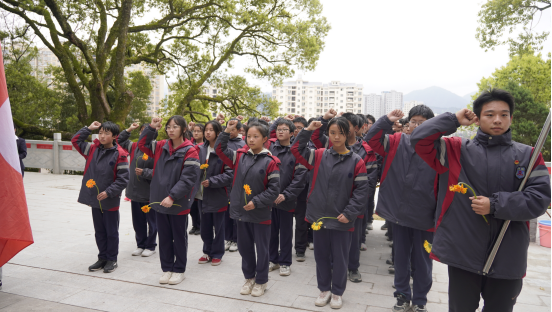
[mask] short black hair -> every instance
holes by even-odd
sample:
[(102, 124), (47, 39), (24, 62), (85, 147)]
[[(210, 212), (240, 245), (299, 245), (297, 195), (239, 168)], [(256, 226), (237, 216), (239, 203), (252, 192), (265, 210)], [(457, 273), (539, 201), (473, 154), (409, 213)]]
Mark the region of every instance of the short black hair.
[(348, 120), (353, 126), (354, 127), (362, 127), (362, 125), (360, 125), (360, 121), (358, 117), (358, 116), (353, 113), (347, 112), (342, 115), (342, 117)]
[(372, 122), (373, 125), (375, 122), (376, 122), (374, 116), (373, 116), (369, 114), (368, 115), (367, 113), (366, 118)]
[(402, 118), (404, 119), (400, 119), (399, 122), (402, 126), (404, 126), (408, 124), (408, 119), (406, 118)]
[(187, 123), (183, 116), (177, 115), (173, 115), (175, 116), (171, 116), (167, 121), (165, 125), (165, 132), (170, 122), (173, 121), (178, 125), (181, 127), (182, 132), (181, 134), (184, 138), (189, 140), (190, 138), (190, 133), (187, 128)]
[(294, 119), (293, 120), (294, 125), (295, 123), (299, 123), (303, 124), (304, 127), (308, 127), (308, 123), (306, 119), (303, 117), (298, 117)]
[(342, 133), (347, 137), (348, 137), (350, 130), (349, 124), (349, 120), (344, 117), (337, 117), (332, 119), (331, 119), (328, 125), (327, 131), (329, 132), (330, 127), (335, 124), (336, 124)]
[(513, 116), (514, 111), (515, 107), (514, 98), (510, 93), (504, 90), (500, 89), (491, 89), (482, 92), (473, 103), (473, 110), (479, 119), (483, 106), (488, 103), (494, 101), (503, 101), (507, 103), (509, 107), (510, 111), (510, 116)]
[(309, 124), (313, 121), (317, 119), (318, 118), (313, 117), (311, 119), (310, 117), (307, 123), (307, 128)]
[(242, 129), (243, 124), (241, 123), (239, 119), (235, 118), (231, 118), (229, 121), (235, 120), (237, 121), (236, 128), (238, 130)]
[(287, 125), (289, 128), (290, 133), (294, 134), (293, 133), (296, 129), (296, 128), (293, 122), (289, 120), (281, 118), (277, 120), (276, 121), (275, 123), (276, 127), (277, 127), (281, 125)]
[(118, 125), (110, 121), (106, 121), (102, 123), (99, 129), (100, 130), (104, 129), (102, 130), (106, 131), (111, 132), (111, 133), (113, 137), (117, 137), (119, 134), (120, 133), (120, 129)]
[(194, 124), (194, 127), (200, 127), (200, 129), (203, 133), (204, 129), (204, 127), (205, 127), (202, 123), (198, 123)]
[(207, 122), (203, 128), (203, 134), (205, 138), (205, 130), (208, 125), (211, 125), (216, 134), (216, 137), (223, 131), (222, 126), (219, 122), (215, 120), (210, 120), (212, 121)]
[(260, 119), (259, 119), (255, 122), (258, 123), (265, 125), (267, 127), (269, 127), (269, 123), (267, 121)]
[(415, 116), (421, 116), (427, 119), (428, 120), (434, 117), (434, 114), (432, 110), (427, 106), (423, 104), (415, 106), (410, 110), (408, 117), (408, 120)]
[(368, 122), (365, 116), (364, 115), (359, 113), (358, 115), (357, 113), (357, 118), (358, 118), (361, 125), (362, 127), (364, 124), (368, 124)]
[(247, 138), (248, 131), (252, 128), (256, 128), (261, 134), (263, 138), (266, 137), (268, 137), (269, 133), (269, 130), (267, 126), (261, 123), (257, 122), (249, 123), (248, 121), (248, 126), (246, 130), (246, 136)]
[(141, 131), (149, 125), (149, 123), (145, 123), (141, 125), (139, 129)]

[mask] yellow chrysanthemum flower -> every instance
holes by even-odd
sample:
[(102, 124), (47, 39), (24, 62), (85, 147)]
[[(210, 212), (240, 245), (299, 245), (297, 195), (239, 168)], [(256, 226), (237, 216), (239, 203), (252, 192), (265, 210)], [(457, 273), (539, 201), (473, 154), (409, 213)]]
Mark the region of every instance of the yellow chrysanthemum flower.
[(96, 186), (96, 183), (93, 179), (89, 179), (86, 183), (86, 187), (90, 188), (94, 188), (92, 187)]
[(250, 186), (247, 184), (246, 184), (242, 187), (244, 187), (245, 192), (247, 195), (251, 195), (252, 192)]
[(430, 243), (426, 240), (424, 242), (424, 249), (425, 249), (427, 253), (431, 253), (432, 248), (432, 244)]
[(150, 157), (146, 154), (143, 154), (142, 159), (142, 160), (147, 161), (149, 158)]
[(204, 165), (203, 163), (200, 167), (201, 170), (207, 169), (209, 166), (206, 162)]
[(148, 213), (150, 211), (151, 207), (148, 205), (144, 205), (146, 206), (141, 207), (141, 209), (144, 213)]

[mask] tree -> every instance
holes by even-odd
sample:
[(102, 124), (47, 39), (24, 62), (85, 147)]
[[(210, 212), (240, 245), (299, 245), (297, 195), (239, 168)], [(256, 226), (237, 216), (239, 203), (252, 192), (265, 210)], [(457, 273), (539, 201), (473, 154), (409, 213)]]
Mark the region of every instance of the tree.
[[(245, 70), (257, 77), (277, 81), (292, 76), (294, 67), (306, 70), (313, 70), (324, 45), (323, 40), (329, 29), (326, 19), (321, 16), (322, 7), (318, 0), (285, 1), (279, 0), (198, 0), (190, 1), (168, 0), (135, 1), (131, 0), (31, 0), (24, 1), (0, 0), (0, 9), (20, 17), (46, 47), (54, 53), (60, 62), (67, 85), (73, 96), (79, 122), (84, 125), (94, 120), (111, 120), (120, 124), (126, 123), (135, 95), (126, 83), (124, 67), (134, 64), (145, 63), (162, 73), (175, 70), (182, 86), (187, 85), (187, 91), (175, 109), (183, 115), (194, 115), (192, 103), (201, 92), (201, 86), (212, 79), (237, 56), (245, 56), (251, 60), (251, 66)], [(137, 20), (146, 21), (137, 25)]]
[[(479, 26), (477, 29), (476, 37), (485, 51), (492, 50), (497, 46), (502, 45), (509, 45), (509, 50), (511, 55), (524, 53), (528, 51), (540, 51), (542, 48), (542, 44), (548, 36), (549, 31), (544, 31), (536, 34), (533, 29), (539, 22), (543, 12), (550, 8), (551, 4), (550, 0), (488, 0), (482, 7), (478, 14), (479, 20)], [(507, 36), (517, 32), (519, 33), (517, 38), (511, 38)]]
[(518, 85), (528, 90), (531, 94), (536, 102), (545, 104), (550, 108), (551, 90), (551, 64), (550, 53), (545, 61), (540, 54), (523, 54), (521, 55), (512, 55), (507, 65), (495, 70), (495, 71), (489, 78), (484, 78), (478, 83), (479, 91), (486, 90), (490, 88), (500, 88), (505, 89), (509, 82), (513, 82)]

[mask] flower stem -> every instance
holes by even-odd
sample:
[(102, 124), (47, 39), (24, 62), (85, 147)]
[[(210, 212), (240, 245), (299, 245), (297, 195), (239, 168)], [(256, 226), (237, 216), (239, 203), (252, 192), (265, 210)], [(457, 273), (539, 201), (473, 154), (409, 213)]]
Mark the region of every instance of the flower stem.
[[(103, 210), (101, 206), (101, 202), (99, 199), (99, 203), (102, 214), (103, 214)], [(99, 189), (97, 185), (95, 185), (97, 189), (98, 193), (99, 196), (100, 192)]]
[[(458, 184), (460, 185), (464, 185), (469, 188), (472, 192), (474, 196), (474, 199), (477, 199), (477, 196), (475, 192), (471, 186), (463, 182), (459, 182)], [(488, 225), (489, 223), (486, 217), (484, 216), (486, 215), (482, 215), (482, 216), (486, 222)]]
[(245, 205), (247, 205), (247, 195), (245, 190), (244, 189), (245, 201)]
[[(135, 168), (138, 168), (138, 157), (137, 157), (136, 162), (136, 164)], [(136, 176), (138, 181), (140, 181), (139, 177), (138, 176), (137, 174)]]

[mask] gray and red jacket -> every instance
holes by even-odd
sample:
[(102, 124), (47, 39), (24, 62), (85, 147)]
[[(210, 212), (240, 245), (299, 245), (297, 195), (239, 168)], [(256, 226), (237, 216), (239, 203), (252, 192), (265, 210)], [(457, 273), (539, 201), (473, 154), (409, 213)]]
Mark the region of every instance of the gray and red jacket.
[[(247, 222), (265, 224), (271, 224), (271, 208), (279, 194), (280, 188), (280, 174), (279, 170), (280, 162), (278, 158), (270, 154), (268, 150), (264, 149), (261, 153), (253, 154), (251, 150), (247, 146), (236, 151), (228, 147), (229, 133), (223, 132), (219, 134), (215, 146), (215, 150), (217, 154), (227, 166), (234, 170), (234, 175), (230, 197), (230, 218), (243, 222)], [(255, 207), (253, 210), (247, 211), (243, 208), (249, 201), (252, 201)], [(244, 184), (250, 185), (251, 191), (250, 195), (245, 195)]]
[[(85, 141), (92, 132), (86, 127), (82, 127), (73, 137), (71, 141), (76, 150), (86, 159), (86, 163), (79, 195), (78, 202), (96, 208), (100, 209), (100, 203), (97, 198), (99, 192), (105, 191), (109, 197), (101, 201), (101, 210), (116, 211), (120, 208), (120, 199), (122, 191), (127, 185), (129, 178), (129, 164), (127, 158), (128, 154), (120, 145), (116, 144), (112, 147), (107, 149), (96, 139), (92, 144)], [(93, 179), (96, 183), (97, 187), (87, 188), (86, 183), (89, 179)]]
[[(152, 176), (154, 160), (151, 156), (145, 162), (142, 158), (144, 154), (138, 147), (138, 143), (133, 142), (129, 140), (131, 134), (125, 130), (123, 130), (118, 137), (118, 144), (129, 153), (130, 157), (129, 168), (129, 180), (125, 192), (125, 196), (133, 201), (142, 202), (149, 202), (150, 192), (150, 184)], [(138, 168), (144, 169), (141, 176), (137, 176), (135, 170), (137, 162), (138, 163)]]
[(155, 160), (154, 161), (150, 191), (150, 202), (162, 202), (168, 195), (178, 206), (174, 205), (169, 208), (164, 207), (159, 204), (152, 204), (152, 208), (161, 213), (173, 215), (184, 215), (189, 213), (194, 200), (197, 189), (195, 186), (200, 173), (200, 165), (196, 148), (190, 140), (186, 139), (180, 146), (173, 148), (171, 140), (153, 141), (156, 136), (156, 130), (149, 125), (143, 131), (138, 142), (139, 149)]
[[(541, 154), (535, 164), (523, 191), (518, 191), (528, 167), (533, 148), (511, 140), (511, 129), (499, 136), (491, 136), (479, 130), (473, 140), (462, 139), (457, 137), (446, 138), (442, 137), (454, 133), (460, 125), (455, 115), (450, 113), (444, 113), (424, 123), (415, 130), (411, 139), (417, 153), (435, 170), (439, 173), (439, 190), (436, 227), (432, 249), (430, 257), (445, 264), (481, 275), (484, 265), (505, 220), (512, 220), (488, 274), (489, 277), (504, 279), (519, 279), (525, 276), (529, 241), (529, 221), (544, 214), (551, 201), (550, 177)], [(463, 182), (471, 186), (478, 195), (488, 197), (490, 201), (490, 214), (485, 216), (490, 224), (472, 210), (469, 197), (473, 195), (470, 190), (465, 194), (451, 192), (448, 186)]]
[(366, 134), (364, 139), (376, 153), (383, 157), (383, 162), (377, 207), (377, 214), (388, 221), (403, 226), (426, 231), (434, 231), (434, 226), (437, 192), (437, 173), (417, 155), (410, 143), (410, 136), (403, 133), (385, 134), (391, 129), (393, 124), (387, 116), (381, 116)]
[[(208, 168), (201, 170), (200, 175), (195, 186), (199, 193), (203, 191), (202, 198), (202, 213), (214, 213), (227, 211), (229, 200), (229, 192), (228, 187), (232, 184), (233, 176), (233, 172), (218, 156), (215, 151), (210, 153), (208, 163)], [(198, 152), (199, 159), (201, 164), (205, 164), (209, 145), (202, 144), (195, 147)], [(205, 188), (201, 187), (201, 182), (205, 180), (209, 180), (209, 187)]]
[(337, 218), (341, 213), (348, 219), (350, 223), (342, 223), (335, 219), (321, 219), (324, 228), (345, 231), (354, 231), (354, 223), (356, 219), (366, 207), (370, 190), (365, 164), (360, 156), (351, 151), (341, 156), (332, 148), (308, 149), (307, 145), (311, 138), (312, 132), (303, 128), (294, 141), (291, 150), (297, 161), (311, 171), (307, 204), (306, 219), (310, 224), (324, 217), (330, 217)]
[[(365, 163), (369, 186), (369, 191), (368, 197), (369, 199), (374, 197), (376, 186), (379, 178), (378, 175), (378, 161), (376, 153), (372, 149), (365, 141), (359, 138), (352, 146), (348, 146), (349, 149), (361, 157)], [(322, 116), (318, 120), (322, 122), (322, 126), (314, 131), (312, 135), (312, 141), (316, 148), (328, 148), (332, 147), (332, 143), (325, 134), (330, 120), (325, 120)], [(361, 213), (357, 218), (364, 219), (365, 210), (369, 208), (373, 205), (373, 200), (368, 200), (366, 207), (361, 212)]]

